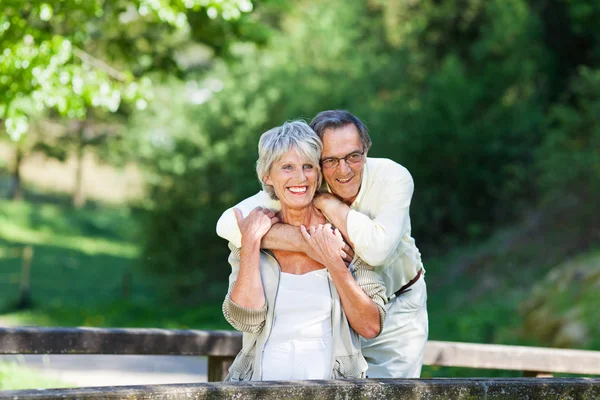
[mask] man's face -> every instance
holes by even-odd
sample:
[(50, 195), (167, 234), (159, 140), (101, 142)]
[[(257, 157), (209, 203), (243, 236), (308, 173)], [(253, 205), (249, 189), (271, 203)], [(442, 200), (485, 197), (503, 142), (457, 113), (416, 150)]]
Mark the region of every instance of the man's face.
[[(363, 170), (366, 158), (366, 152), (357, 163), (349, 164), (343, 158), (336, 167), (332, 168), (323, 167), (322, 171), (323, 176), (332, 192), (343, 199), (345, 203), (350, 205), (357, 197), (362, 182)], [(354, 124), (349, 124), (343, 127), (326, 129), (322, 134), (323, 148), (321, 160), (331, 157), (341, 158), (355, 152), (363, 152), (364, 149), (357, 129)]]

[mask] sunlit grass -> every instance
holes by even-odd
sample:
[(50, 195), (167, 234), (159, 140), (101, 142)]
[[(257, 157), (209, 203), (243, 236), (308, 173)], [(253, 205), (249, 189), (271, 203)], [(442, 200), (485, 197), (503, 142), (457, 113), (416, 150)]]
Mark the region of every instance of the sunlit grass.
[(138, 248), (130, 244), (125, 244), (107, 240), (95, 238), (88, 238), (80, 236), (70, 236), (56, 235), (49, 231), (45, 230), (38, 231), (22, 227), (0, 218), (0, 238), (5, 239), (9, 239), (13, 242), (36, 245), (49, 245), (59, 247), (66, 249), (77, 250), (89, 255), (104, 254), (129, 258), (135, 258), (138, 254)]
[(16, 203), (5, 201), (0, 201), (0, 238), (8, 242), (35, 245), (45, 245), (80, 251), (90, 255), (103, 254), (127, 258), (135, 258), (138, 254), (138, 247), (131, 242), (134, 230), (121, 227), (120, 222), (131, 226), (130, 216), (126, 213), (110, 209), (100, 210), (74, 210), (56, 205), (46, 204)]
[(4, 362), (0, 362), (0, 390), (15, 390), (37, 388), (35, 389), (63, 388), (72, 387), (74, 386), (56, 379), (45, 376), (35, 370), (14, 363)]

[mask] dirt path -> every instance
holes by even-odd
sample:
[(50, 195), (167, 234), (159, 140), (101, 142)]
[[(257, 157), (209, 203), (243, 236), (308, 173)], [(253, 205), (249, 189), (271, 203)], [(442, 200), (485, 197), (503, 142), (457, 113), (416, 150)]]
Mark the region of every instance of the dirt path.
[(207, 382), (207, 361), (205, 357), (169, 356), (153, 356), (73, 355), (5, 355), (0, 357), (0, 361), (10, 361), (40, 371), (45, 375), (60, 379), (62, 381), (81, 387), (155, 384), (172, 383), (186, 383)]

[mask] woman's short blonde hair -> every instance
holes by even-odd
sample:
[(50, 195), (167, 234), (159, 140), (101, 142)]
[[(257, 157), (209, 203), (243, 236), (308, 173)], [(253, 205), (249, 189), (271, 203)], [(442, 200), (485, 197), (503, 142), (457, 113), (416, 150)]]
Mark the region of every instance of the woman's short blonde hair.
[(268, 193), (272, 199), (279, 199), (275, 193), (273, 186), (265, 183), (265, 179), (270, 173), (272, 165), (280, 159), (287, 151), (294, 149), (301, 157), (305, 158), (317, 169), (319, 178), (317, 188), (320, 188), (322, 181), (322, 177), (320, 165), (320, 159), (323, 146), (320, 138), (307, 123), (301, 120), (285, 122), (282, 126), (273, 128), (262, 134), (259, 141), (258, 147), (259, 157), (256, 164), (256, 172), (264, 191)]

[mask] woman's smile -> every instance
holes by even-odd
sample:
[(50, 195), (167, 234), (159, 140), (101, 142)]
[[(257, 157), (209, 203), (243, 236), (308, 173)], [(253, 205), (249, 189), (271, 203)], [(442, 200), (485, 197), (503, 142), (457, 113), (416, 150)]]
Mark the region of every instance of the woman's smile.
[(307, 207), (311, 202), (316, 191), (319, 180), (319, 168), (304, 156), (300, 155), (297, 151), (292, 149), (287, 152), (277, 161), (272, 164), (269, 175), (264, 178), (265, 183), (272, 186), (283, 207), (290, 206), (294, 208), (300, 208)]

